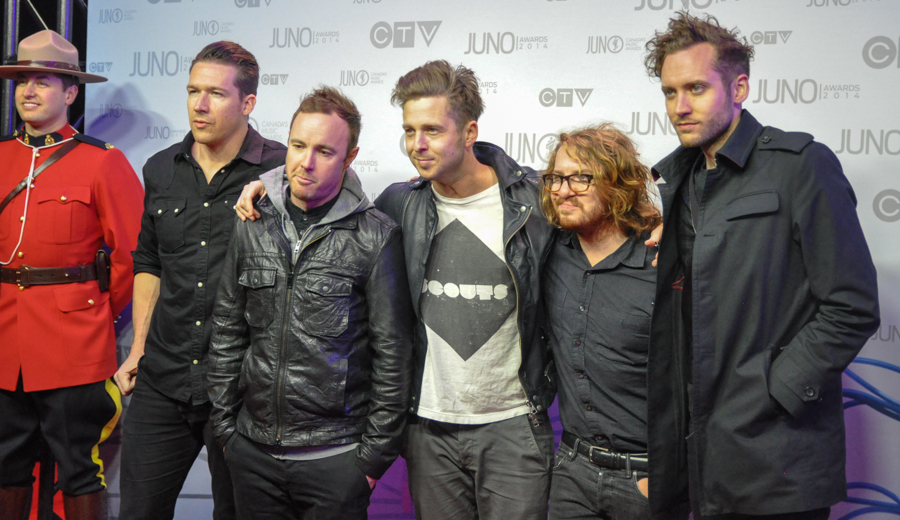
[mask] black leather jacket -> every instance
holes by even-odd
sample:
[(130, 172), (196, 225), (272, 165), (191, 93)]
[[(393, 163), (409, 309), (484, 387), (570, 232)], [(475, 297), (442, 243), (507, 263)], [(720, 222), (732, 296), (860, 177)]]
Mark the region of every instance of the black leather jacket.
[(263, 219), (236, 223), (213, 312), (214, 331), (210, 347), (209, 389), (214, 433), (223, 446), (236, 430), (256, 442), (271, 445), (298, 446), (323, 446), (360, 442), (356, 461), (366, 475), (379, 479), (399, 453), (401, 435), (405, 427), (411, 369), (413, 316), (409, 296), (399, 227), (371, 205), (352, 170), (348, 170), (337, 202), (322, 220), (299, 237), (284, 207), (287, 187), (283, 166), (260, 176), (268, 193), (258, 204)]
[[(517, 375), (526, 393), (526, 399), (533, 412), (543, 412), (552, 404), (556, 391), (548, 343), (541, 324), (539, 280), (541, 269), (550, 249), (552, 229), (541, 212), (538, 194), (539, 183), (534, 170), (520, 166), (499, 147), (489, 143), (477, 142), (474, 146), (475, 158), (494, 169), (499, 181), (503, 206), (503, 239), (505, 243), (505, 259), (514, 279), (517, 296), (517, 318), (522, 362)], [(415, 366), (410, 411), (415, 413), (419, 403), (427, 346), (425, 326), (419, 315), (419, 300), (431, 244), (436, 232), (438, 217), (430, 181), (419, 178), (410, 182), (396, 183), (388, 187), (376, 200), (376, 206), (400, 224), (403, 230), (403, 242), (412, 301), (417, 314), (415, 350)]]

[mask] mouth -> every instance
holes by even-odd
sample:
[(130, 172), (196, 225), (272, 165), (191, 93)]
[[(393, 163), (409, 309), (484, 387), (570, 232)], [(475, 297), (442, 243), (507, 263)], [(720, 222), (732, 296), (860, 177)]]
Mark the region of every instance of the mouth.
[(413, 160), (418, 164), (424, 166), (430, 165), (434, 163), (434, 159), (428, 158), (413, 157)]
[(193, 120), (192, 123), (195, 128), (202, 129), (211, 126), (212, 124), (211, 122), (199, 120)]
[(680, 122), (675, 125), (679, 131), (688, 131), (693, 129), (700, 125), (696, 122)]
[(24, 108), (36, 108), (41, 105), (37, 104), (39, 103), (31, 102), (24, 102), (20, 105)]

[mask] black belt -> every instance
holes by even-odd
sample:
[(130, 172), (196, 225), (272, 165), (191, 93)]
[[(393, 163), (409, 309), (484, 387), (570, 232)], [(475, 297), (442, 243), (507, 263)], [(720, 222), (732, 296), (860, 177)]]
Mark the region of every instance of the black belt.
[(622, 453), (609, 450), (605, 448), (590, 445), (569, 432), (564, 431), (562, 435), (562, 442), (573, 449), (579, 454), (584, 455), (592, 463), (603, 468), (634, 470), (648, 472), (648, 457), (647, 453)]
[(16, 284), (23, 288), (33, 285), (47, 285), (73, 283), (78, 283), (98, 279), (95, 264), (87, 264), (72, 267), (40, 268), (23, 265), (16, 268), (0, 268), (0, 282), (5, 283)]

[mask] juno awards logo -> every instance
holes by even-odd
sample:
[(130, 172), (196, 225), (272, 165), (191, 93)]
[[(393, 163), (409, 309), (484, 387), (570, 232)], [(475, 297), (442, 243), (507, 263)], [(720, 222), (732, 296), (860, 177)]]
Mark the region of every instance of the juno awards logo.
[(881, 69), (889, 67), (896, 61), (897, 67), (900, 68), (900, 59), (898, 59), (898, 43), (886, 36), (876, 36), (867, 41), (863, 48), (863, 61), (870, 67), (876, 69)]

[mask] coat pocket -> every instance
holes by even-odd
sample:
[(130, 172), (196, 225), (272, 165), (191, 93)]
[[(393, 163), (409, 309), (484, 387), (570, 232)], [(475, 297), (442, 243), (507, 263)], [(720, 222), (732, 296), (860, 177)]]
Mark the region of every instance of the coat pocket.
[(245, 291), (246, 295), (246, 303), (244, 316), (247, 322), (251, 327), (262, 328), (268, 327), (274, 319), (275, 311), (275, 288), (277, 273), (276, 269), (262, 269), (254, 268), (244, 270), (241, 274), (238, 281)]
[(155, 222), (157, 238), (160, 250), (165, 253), (171, 253), (183, 246), (185, 242), (184, 233), (184, 210), (186, 206), (186, 199), (162, 199), (153, 201), (149, 210)]
[(90, 219), (97, 219), (90, 207), (91, 199), (91, 191), (89, 186), (69, 186), (51, 187), (36, 197), (38, 204), (38, 240), (43, 243), (58, 244), (68, 244), (78, 242), (84, 239)]
[(772, 213), (776, 212), (780, 208), (778, 192), (774, 190), (768, 190), (741, 195), (728, 203), (725, 209), (725, 216), (726, 220), (733, 220), (741, 218)]
[(348, 327), (350, 299), (354, 280), (331, 274), (309, 274), (305, 279), (305, 289), (307, 293), (308, 299), (301, 311), (300, 322), (304, 331), (313, 336), (335, 337), (340, 336)]

